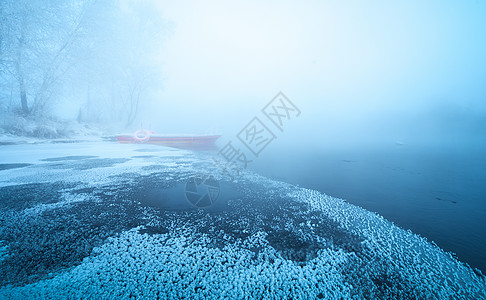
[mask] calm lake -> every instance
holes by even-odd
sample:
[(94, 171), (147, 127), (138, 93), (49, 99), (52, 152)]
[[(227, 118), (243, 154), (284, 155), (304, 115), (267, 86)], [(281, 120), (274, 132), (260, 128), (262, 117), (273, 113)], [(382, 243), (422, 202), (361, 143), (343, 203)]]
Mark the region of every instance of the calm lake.
[(364, 149), (358, 148), (342, 150), (315, 150), (289, 151), (285, 153), (268, 153), (252, 162), (252, 169), (264, 175), (325, 193), (378, 213), (403, 228), (408, 229), (425, 237), (447, 251), (453, 252), (462, 261), (486, 273), (486, 149), (471, 146), (459, 145), (444, 148), (431, 146), (394, 145), (389, 147)]

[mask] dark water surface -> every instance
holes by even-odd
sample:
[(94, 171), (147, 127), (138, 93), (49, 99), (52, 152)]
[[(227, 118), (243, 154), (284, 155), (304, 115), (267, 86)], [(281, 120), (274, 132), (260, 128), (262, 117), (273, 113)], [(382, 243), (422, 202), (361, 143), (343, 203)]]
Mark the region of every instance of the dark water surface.
[(289, 151), (280, 154), (268, 153), (254, 161), (252, 168), (261, 174), (308, 188), (315, 189), (335, 197), (342, 198), (351, 203), (378, 213), (402, 227), (424, 236), (445, 250), (455, 253), (459, 259), (486, 273), (486, 149), (458, 145), (449, 148), (396, 145), (391, 147), (378, 149), (362, 149)]

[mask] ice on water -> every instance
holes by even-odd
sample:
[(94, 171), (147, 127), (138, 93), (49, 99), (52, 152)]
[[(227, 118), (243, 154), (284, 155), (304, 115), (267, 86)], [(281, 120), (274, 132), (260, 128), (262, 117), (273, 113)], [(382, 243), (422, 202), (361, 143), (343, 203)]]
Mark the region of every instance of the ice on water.
[[(147, 224), (138, 225), (113, 236), (97, 247), (79, 264), (58, 272), (42, 280), (24, 285), (8, 285), (0, 288), (0, 298), (80, 298), (84, 297), (113, 298), (133, 296), (150, 299), (157, 297), (171, 299), (185, 297), (204, 298), (255, 298), (334, 299), (372, 297), (417, 298), (485, 298), (485, 279), (477, 274), (469, 267), (424, 238), (400, 228), (376, 214), (319, 192), (268, 179), (246, 170), (238, 181), (261, 191), (262, 199), (278, 198), (307, 205), (309, 209), (330, 219), (342, 230), (349, 233), (366, 252), (359, 255), (351, 250), (329, 246), (321, 249), (304, 263), (291, 260), (272, 246), (265, 231), (252, 232), (238, 240), (229, 239), (226, 245), (215, 247), (210, 237), (204, 234), (195, 235), (191, 224), (175, 224), (169, 232), (157, 234), (144, 233), (142, 229), (150, 223), (152, 210), (145, 210)], [(5, 187), (20, 184), (59, 181), (89, 187), (112, 185), (115, 193), (120, 175), (143, 176), (163, 171), (171, 176), (167, 180), (182, 181), (194, 173), (219, 171), (210, 163), (209, 155), (148, 145), (121, 145), (94, 142), (74, 145), (39, 144), (27, 147), (20, 145), (4, 146), (0, 163), (28, 162), (31, 166), (1, 171), (0, 186)], [(94, 201), (91, 194), (74, 195), (66, 189), (61, 201), (53, 204), (37, 204), (20, 212), (31, 216), (82, 201)], [(0, 264), (9, 248), (0, 241)], [(303, 219), (300, 226), (316, 226)], [(225, 180), (224, 175), (218, 174), (217, 179)], [(89, 160), (97, 160), (95, 165), (90, 165)], [(90, 157), (81, 160), (75, 157)]]

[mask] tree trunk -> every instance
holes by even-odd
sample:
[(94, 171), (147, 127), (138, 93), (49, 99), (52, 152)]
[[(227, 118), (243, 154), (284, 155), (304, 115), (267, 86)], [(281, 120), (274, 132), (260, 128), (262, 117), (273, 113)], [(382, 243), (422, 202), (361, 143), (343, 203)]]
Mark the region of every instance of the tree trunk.
[(29, 110), (27, 101), (27, 97), (25, 88), (24, 81), (23, 77), (21, 77), (19, 81), (20, 81), (20, 96), (22, 112), (24, 115), (28, 115), (29, 114)]
[[(29, 115), (29, 110), (27, 101), (27, 97), (25, 85), (24, 81), (22, 61), (22, 53), (24, 46), (25, 37), (24, 36), (24, 32), (23, 28), (22, 28), (20, 36), (18, 40), (19, 44), (18, 45), (17, 53), (16, 70), (18, 75), (18, 79), (20, 92), (20, 96), (22, 113), (25, 115)], [(25, 24), (25, 19), (24, 22)]]

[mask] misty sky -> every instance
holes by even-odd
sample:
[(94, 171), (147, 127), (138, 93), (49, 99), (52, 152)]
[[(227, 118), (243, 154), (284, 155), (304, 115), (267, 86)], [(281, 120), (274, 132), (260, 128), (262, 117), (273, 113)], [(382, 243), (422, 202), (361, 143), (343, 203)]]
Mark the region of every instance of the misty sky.
[(151, 105), (145, 106), (140, 118), (157, 130), (165, 132), (200, 132), (218, 131), (230, 135), (234, 134), (279, 91), (283, 91), (303, 111), (295, 131), (308, 132), (314, 129), (330, 137), (348, 134), (356, 138), (369, 137), (371, 131), (382, 130), (387, 139), (396, 140), (406, 139), (425, 128), (434, 127), (433, 133), (450, 119), (459, 124), (470, 122), (482, 124), (486, 111), (486, 17), (486, 3), (481, 1), (280, 1), (153, 1), (167, 23), (167, 35), (158, 57), (164, 80), (160, 84), (160, 91)]

